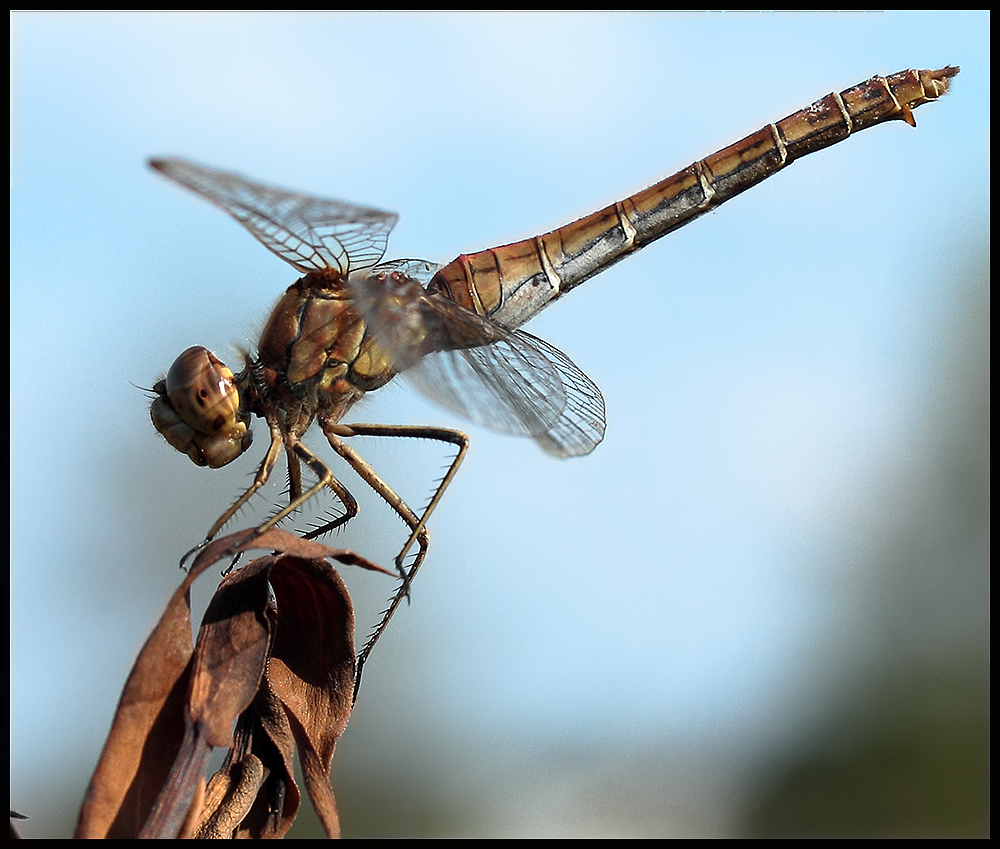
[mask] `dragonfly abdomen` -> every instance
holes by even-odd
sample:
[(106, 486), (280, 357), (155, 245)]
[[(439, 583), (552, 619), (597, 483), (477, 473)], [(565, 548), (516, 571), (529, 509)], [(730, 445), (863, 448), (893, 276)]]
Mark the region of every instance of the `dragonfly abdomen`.
[(843, 92), (829, 94), (810, 105), (691, 165), (640, 192), (556, 230), (529, 239), (459, 257), (436, 273), (428, 289), (445, 293), (456, 302), (508, 328), (517, 327), (573, 288), (636, 250), (678, 228), (774, 174), (797, 159), (843, 140), (855, 132), (891, 120), (903, 120), (915, 126), (911, 110), (944, 94), (959, 68), (947, 67), (937, 71), (906, 70), (887, 77), (876, 76)]

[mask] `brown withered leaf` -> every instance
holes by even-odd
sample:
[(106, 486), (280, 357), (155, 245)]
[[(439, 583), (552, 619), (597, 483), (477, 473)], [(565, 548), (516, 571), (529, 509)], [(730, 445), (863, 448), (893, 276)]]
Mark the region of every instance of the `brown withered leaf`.
[[(270, 693), (283, 706), (301, 761), (307, 792), (328, 835), (339, 834), (339, 823), (329, 780), (329, 775), (336, 741), (345, 729), (352, 708), (354, 691), (354, 616), (349, 597), (339, 575), (323, 561), (286, 558), (283, 568), (272, 572), (271, 584), (278, 600), (279, 624), (267, 674)], [(276, 728), (266, 726), (276, 745), (286, 751), (289, 738), (278, 738)]]
[(254, 561), (245, 568), (226, 577), (211, 601), (203, 619), (190, 668), (185, 735), (167, 783), (139, 837), (173, 837), (180, 833), (202, 781), (209, 757), (214, 747), (231, 747), (233, 743), (232, 729), (236, 718), (249, 706), (257, 691), (266, 665), (272, 628), (267, 615), (268, 601), (267, 572), (256, 567), (262, 561)]
[[(262, 535), (244, 530), (213, 542), (202, 550), (143, 648), (125, 686), (108, 739), (85, 798), (76, 832), (76, 837), (173, 837), (198, 830), (205, 836), (279, 837), (289, 830), (300, 800), (292, 769), (295, 745), (300, 751), (309, 794), (330, 837), (340, 831), (328, 778), (334, 745), (350, 714), (354, 678), (353, 611), (345, 586), (325, 558), (393, 575), (359, 556), (274, 529)], [(189, 592), (192, 582), (214, 563), (251, 549), (269, 549), (278, 555), (258, 559), (223, 580), (205, 615), (196, 646), (192, 645)], [(222, 746), (232, 747), (221, 772), (205, 790), (204, 767), (212, 748)]]
[(172, 597), (163, 616), (143, 647), (123, 690), (109, 736), (85, 796), (75, 835), (79, 838), (124, 838), (137, 836), (166, 780), (184, 735), (184, 706), (188, 682), (188, 665), (193, 649), (190, 621), (189, 579), (185, 581)]
[[(277, 608), (277, 625), (264, 680), (250, 709), (241, 716), (237, 731), (237, 745), (208, 790), (227, 795), (205, 820), (198, 837), (220, 837), (224, 828), (240, 822), (234, 836), (256, 838), (283, 836), (291, 825), (301, 798), (293, 776), (293, 753), (298, 749), (309, 796), (329, 837), (339, 835), (339, 823), (328, 777), (335, 744), (345, 727), (352, 706), (354, 682), (353, 613), (348, 594), (337, 572), (323, 561), (285, 556), (256, 560), (252, 567), (267, 572)], [(246, 776), (249, 771), (256, 775), (258, 762), (263, 768), (257, 795), (248, 799)]]

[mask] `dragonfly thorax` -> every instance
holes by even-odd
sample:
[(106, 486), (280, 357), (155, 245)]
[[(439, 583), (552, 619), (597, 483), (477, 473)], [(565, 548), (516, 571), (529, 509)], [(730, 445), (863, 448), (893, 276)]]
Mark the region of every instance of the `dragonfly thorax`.
[(381, 345), (367, 333), (366, 323), (344, 278), (329, 268), (303, 276), (287, 290), (272, 312), (260, 341), (258, 361), (273, 388), (288, 391), (303, 402), (312, 397), (319, 408), (344, 405), (342, 413), (365, 393), (388, 383), (397, 374), (391, 359)]

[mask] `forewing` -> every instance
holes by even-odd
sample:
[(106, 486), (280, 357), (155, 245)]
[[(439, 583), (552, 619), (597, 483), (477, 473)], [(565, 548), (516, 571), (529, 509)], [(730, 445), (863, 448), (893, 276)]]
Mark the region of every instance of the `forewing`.
[(386, 249), (388, 237), (398, 218), (397, 214), (335, 200), (310, 196), (255, 182), (236, 173), (219, 170), (178, 158), (150, 159), (150, 167), (229, 213), (271, 251), (303, 273), (330, 267), (346, 275), (351, 271), (372, 266), (381, 259)]

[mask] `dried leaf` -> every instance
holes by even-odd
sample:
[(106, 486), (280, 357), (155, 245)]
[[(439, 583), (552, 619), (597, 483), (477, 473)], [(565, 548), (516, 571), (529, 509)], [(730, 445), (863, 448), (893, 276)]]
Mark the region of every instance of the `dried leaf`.
[[(301, 799), (292, 772), (295, 746), (300, 750), (309, 793), (331, 837), (340, 831), (328, 778), (335, 743), (349, 718), (354, 680), (353, 609), (340, 577), (324, 558), (396, 576), (359, 556), (274, 529), (262, 535), (245, 530), (214, 541), (201, 550), (138, 658), (122, 694), (109, 737), (81, 809), (76, 837), (176, 836), (191, 831), (196, 818), (203, 836), (230, 833), (248, 837), (281, 837), (289, 829)], [(256, 560), (223, 581), (206, 614), (195, 649), (191, 644), (189, 589), (195, 579), (219, 560), (261, 547), (280, 554)], [(203, 769), (213, 747), (234, 746), (220, 775), (205, 791)], [(238, 714), (240, 718), (235, 741), (231, 730)], [(277, 611), (270, 604), (272, 587)]]
[(213, 747), (232, 747), (232, 732), (235, 719), (252, 703), (266, 666), (272, 628), (268, 613), (270, 591), (268, 581), (271, 558), (261, 558), (225, 578), (205, 613), (196, 646), (189, 695), (189, 713), (192, 724), (202, 727), (206, 742)]
[[(252, 715), (252, 757), (261, 759), (266, 777), (256, 803), (243, 820), (235, 836), (256, 838), (284, 836), (298, 811), (300, 795), (294, 779), (293, 765), (294, 751), (298, 749), (309, 794), (329, 837), (339, 837), (339, 820), (328, 778), (336, 741), (345, 728), (352, 708), (355, 663), (353, 646), (354, 614), (346, 588), (336, 571), (324, 561), (285, 556), (255, 560), (254, 567), (267, 570), (276, 601), (277, 625), (264, 683), (248, 715)], [(215, 815), (199, 833), (202, 837), (215, 830), (220, 817)], [(268, 747), (256, 732), (258, 728), (267, 734)], [(238, 763), (226, 765), (229, 772), (237, 771)]]
[(140, 836), (151, 838), (174, 838), (179, 834), (204, 777), (204, 771), (213, 748), (233, 746), (232, 728), (237, 718), (249, 705), (255, 696), (266, 665), (271, 629), (267, 614), (269, 596), (267, 563), (262, 558), (225, 578), (213, 598), (204, 616), (193, 658), (187, 704), (185, 740), (177, 756), (169, 778)]
[(335, 548), (310, 540), (305, 539), (277, 528), (273, 528), (258, 536), (255, 530), (236, 532), (213, 541), (200, 550), (191, 568), (190, 576), (195, 578), (216, 562), (250, 550), (266, 550), (298, 557), (319, 559), (330, 558), (346, 565), (353, 565), (371, 571), (379, 572), (395, 578), (396, 573), (383, 568), (349, 550)]
[(143, 647), (123, 690), (109, 736), (85, 796), (75, 836), (79, 838), (120, 838), (137, 836), (151, 809), (169, 773), (184, 736), (183, 708), (188, 682), (188, 666), (193, 650), (190, 619), (189, 588), (193, 578), (189, 575), (171, 599), (163, 616)]
[(352, 707), (354, 688), (354, 618), (349, 596), (338, 573), (323, 561), (284, 558), (280, 569), (273, 569), (271, 582), (277, 599), (279, 625), (267, 673), (268, 684), (287, 711), (302, 765), (307, 791), (329, 837), (339, 836), (339, 823), (329, 777), (336, 742), (346, 726)]

